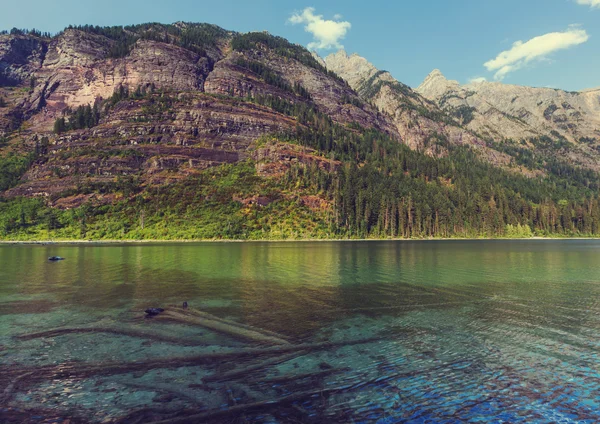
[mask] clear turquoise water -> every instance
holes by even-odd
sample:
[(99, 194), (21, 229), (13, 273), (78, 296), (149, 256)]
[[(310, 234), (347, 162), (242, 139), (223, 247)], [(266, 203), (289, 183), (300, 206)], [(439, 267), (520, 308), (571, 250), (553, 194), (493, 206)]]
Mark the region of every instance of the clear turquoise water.
[[(256, 345), (202, 328), (143, 318), (145, 307), (187, 303), (222, 318), (280, 333), (294, 343), (339, 342), (376, 337), (371, 343), (334, 347), (306, 353), (236, 378), (207, 382), (204, 378), (264, 360), (267, 356), (107, 375), (67, 376), (45, 380), (22, 378), (1, 398), (0, 421), (60, 422), (67, 415), (82, 422), (117, 422), (129, 413), (146, 407), (156, 410), (140, 422), (150, 422), (169, 415), (221, 410), (259, 401), (277, 401), (289, 395), (324, 390), (319, 394), (214, 417), (211, 422), (600, 422), (600, 369), (597, 356), (600, 348), (600, 241), (515, 241), (232, 243), (220, 244), (0, 246), (0, 369), (1, 393), (19, 375), (49, 366), (99, 364), (231, 351)], [(99, 333), (69, 334), (24, 341), (15, 336), (62, 327), (107, 326), (138, 329), (198, 341), (198, 346), (184, 346), (129, 336)], [(50, 263), (47, 256), (65, 256), (66, 261)], [(273, 378), (290, 377), (284, 382)]]

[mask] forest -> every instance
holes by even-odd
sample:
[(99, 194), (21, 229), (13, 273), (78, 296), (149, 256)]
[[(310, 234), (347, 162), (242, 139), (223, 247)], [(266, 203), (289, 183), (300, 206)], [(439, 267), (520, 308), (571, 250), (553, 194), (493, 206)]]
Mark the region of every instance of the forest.
[[(591, 236), (600, 233), (600, 204), (597, 193), (598, 175), (591, 173), (566, 173), (560, 167), (540, 178), (531, 178), (492, 166), (482, 161), (468, 148), (451, 144), (441, 136), (431, 141), (440, 154), (437, 158), (412, 150), (381, 133), (354, 125), (350, 128), (336, 124), (309, 104), (291, 104), (280, 99), (265, 96), (245, 100), (266, 105), (296, 118), (300, 124), (294, 133), (273, 135), (269, 140), (296, 144), (316, 150), (320, 156), (342, 162), (337, 168), (298, 164), (291, 166), (281, 178), (260, 177), (252, 160), (208, 169), (200, 174), (163, 187), (159, 186), (142, 191), (133, 178), (121, 178), (108, 187), (80, 187), (78, 192), (117, 192), (123, 194), (122, 200), (112, 205), (94, 206), (89, 204), (70, 210), (50, 209), (43, 200), (20, 198), (0, 201), (0, 230), (5, 238), (29, 239), (50, 237), (72, 239), (262, 239), (309, 238), (393, 238)], [(0, 159), (0, 188), (5, 189), (14, 185), (36, 156), (8, 156)], [(254, 195), (263, 196), (269, 200), (267, 205), (247, 205), (240, 200)], [(325, 206), (317, 209), (309, 207), (303, 200), (307, 196), (316, 196), (324, 200)]]

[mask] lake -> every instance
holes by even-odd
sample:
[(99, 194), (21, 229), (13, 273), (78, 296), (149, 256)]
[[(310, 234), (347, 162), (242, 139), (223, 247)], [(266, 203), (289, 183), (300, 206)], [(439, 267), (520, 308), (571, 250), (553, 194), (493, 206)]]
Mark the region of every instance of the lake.
[[(600, 422), (600, 240), (532, 240), (528, 241), (429, 241), (230, 243), (37, 245), (0, 245), (0, 421), (5, 422), (184, 422), (339, 423), (454, 422)], [(154, 317), (145, 317), (144, 310), (152, 306), (166, 309)], [(63, 256), (65, 261), (49, 262), (48, 256)]]

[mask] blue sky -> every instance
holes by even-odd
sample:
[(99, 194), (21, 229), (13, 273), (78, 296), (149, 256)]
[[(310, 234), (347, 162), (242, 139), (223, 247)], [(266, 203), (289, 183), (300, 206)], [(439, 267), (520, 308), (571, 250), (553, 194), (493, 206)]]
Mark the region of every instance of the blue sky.
[[(70, 24), (120, 25), (156, 21), (166, 23), (178, 21), (210, 22), (235, 31), (266, 30), (295, 42), (316, 48), (321, 55), (336, 51), (338, 45), (343, 45), (348, 53), (355, 52), (365, 57), (380, 69), (388, 70), (399, 80), (413, 87), (418, 85), (431, 70), (438, 68), (449, 78), (465, 83), (476, 77), (516, 84), (578, 90), (600, 86), (600, 0), (459, 0), (401, 1), (393, 2), (380, 0), (360, 1), (337, 0), (317, 1), (221, 0), (217, 1), (191, 0), (152, 1), (146, 0), (96, 0), (92, 2), (77, 0), (31, 0), (25, 1), (0, 0), (0, 29), (35, 27), (43, 31), (55, 32)], [(318, 37), (307, 31), (307, 25)]]

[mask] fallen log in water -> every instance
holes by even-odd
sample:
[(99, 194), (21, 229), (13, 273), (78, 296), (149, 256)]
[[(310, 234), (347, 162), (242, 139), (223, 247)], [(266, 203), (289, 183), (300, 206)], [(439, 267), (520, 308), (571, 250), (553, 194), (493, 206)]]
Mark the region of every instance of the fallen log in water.
[(203, 378), (203, 382), (211, 382), (224, 381), (238, 378), (246, 375), (252, 372), (263, 369), (269, 366), (276, 365), (289, 361), (305, 354), (306, 354), (306, 350), (268, 359), (251, 365), (246, 367), (219, 374), (208, 376)]
[(144, 371), (161, 368), (173, 368), (195, 366), (202, 364), (212, 364), (219, 362), (261, 355), (273, 355), (303, 351), (307, 353), (340, 347), (377, 342), (382, 338), (370, 338), (343, 342), (325, 342), (308, 344), (275, 346), (263, 348), (249, 348), (226, 352), (205, 353), (200, 355), (163, 358), (129, 362), (112, 362), (101, 364), (91, 364), (71, 363), (41, 367), (33, 367), (26, 369), (15, 370), (11, 367), (0, 367), (0, 376), (7, 378), (18, 375), (24, 371), (33, 373), (27, 381), (41, 381), (50, 379), (71, 378), (84, 378), (99, 375), (114, 375), (140, 371)]
[(134, 329), (106, 327), (75, 327), (73, 328), (58, 328), (40, 332), (24, 334), (15, 337), (20, 340), (31, 340), (41, 338), (45, 338), (71, 334), (102, 333), (121, 335), (130, 337), (147, 339), (174, 344), (188, 346), (203, 346), (207, 345), (196, 340), (192, 340), (174, 336), (163, 335), (155, 333)]
[(217, 321), (233, 326), (248, 330), (254, 331), (262, 334), (272, 336), (287, 341), (286, 337), (278, 333), (265, 329), (257, 327), (218, 317), (209, 313), (192, 308), (188, 308), (184, 309), (176, 306), (173, 306), (168, 308), (184, 315), (188, 315), (200, 317)]
[(222, 321), (203, 317), (185, 314), (174, 310), (167, 310), (152, 319), (166, 319), (181, 323), (198, 326), (217, 332), (241, 339), (259, 343), (277, 345), (289, 345), (289, 342), (280, 338), (253, 330), (246, 329), (236, 325), (232, 325)]

